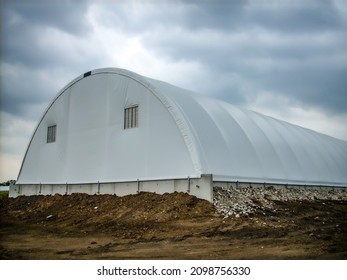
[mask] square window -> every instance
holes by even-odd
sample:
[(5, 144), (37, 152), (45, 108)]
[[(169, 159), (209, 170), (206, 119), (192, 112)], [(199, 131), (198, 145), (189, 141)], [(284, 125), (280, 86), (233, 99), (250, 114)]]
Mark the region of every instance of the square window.
[(138, 127), (138, 106), (133, 106), (131, 107), (125, 108), (124, 113), (124, 129), (126, 129)]
[(52, 125), (54, 126), (49, 126), (47, 130), (47, 143), (51, 143), (56, 141), (56, 125)]

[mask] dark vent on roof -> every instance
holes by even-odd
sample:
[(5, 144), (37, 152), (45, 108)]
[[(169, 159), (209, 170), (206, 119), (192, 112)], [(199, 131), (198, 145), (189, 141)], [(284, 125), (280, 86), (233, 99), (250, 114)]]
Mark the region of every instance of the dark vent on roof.
[(91, 71), (84, 73), (84, 78), (91, 75)]

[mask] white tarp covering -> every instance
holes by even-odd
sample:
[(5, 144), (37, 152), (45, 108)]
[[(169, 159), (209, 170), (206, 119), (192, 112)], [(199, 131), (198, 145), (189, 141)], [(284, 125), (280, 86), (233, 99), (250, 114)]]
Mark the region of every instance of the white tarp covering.
[[(45, 113), (33, 135), (24, 159), (17, 183), (24, 184), (110, 182), (197, 177), (203, 174), (212, 174), (215, 181), (237, 181), (335, 185), (347, 185), (347, 143), (343, 141), (250, 111), (239, 108), (227, 103), (190, 92), (163, 82), (143, 77), (123, 69), (108, 68), (91, 71), (91, 75), (79, 77), (67, 85), (57, 96)], [(138, 106), (138, 127), (124, 130), (124, 109), (132, 106)], [(56, 124), (56, 142), (47, 143), (47, 128)]]

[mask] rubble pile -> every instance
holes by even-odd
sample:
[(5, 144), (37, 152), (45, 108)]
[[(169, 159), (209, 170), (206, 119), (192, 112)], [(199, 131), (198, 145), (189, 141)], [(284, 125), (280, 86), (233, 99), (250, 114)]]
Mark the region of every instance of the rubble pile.
[(267, 211), (275, 211), (275, 201), (285, 201), (283, 202), (294, 201), (321, 200), (347, 200), (347, 190), (342, 188), (311, 188), (311, 189), (302, 187), (300, 188), (276, 187), (271, 186), (263, 187), (243, 186), (236, 188), (231, 188), (215, 187), (213, 201), (216, 210), (225, 217), (233, 216), (237, 217), (244, 216), (248, 216), (253, 213), (257, 212), (261, 212), (265, 215)]

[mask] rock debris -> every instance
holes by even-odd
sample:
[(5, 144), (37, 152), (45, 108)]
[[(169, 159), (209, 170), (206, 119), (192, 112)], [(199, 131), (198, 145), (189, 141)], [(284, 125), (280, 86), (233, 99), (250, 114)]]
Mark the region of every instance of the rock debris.
[(225, 217), (234, 216), (234, 217), (247, 216), (253, 213), (261, 213), (266, 216), (268, 212), (275, 212), (275, 201), (281, 201), (285, 202), (296, 201), (325, 200), (347, 200), (347, 191), (342, 188), (306, 188), (302, 187), (298, 188), (278, 187), (269, 186), (263, 187), (243, 186), (238, 188), (232, 187), (227, 188), (225, 187), (214, 187), (214, 194), (213, 203), (217, 211)]

